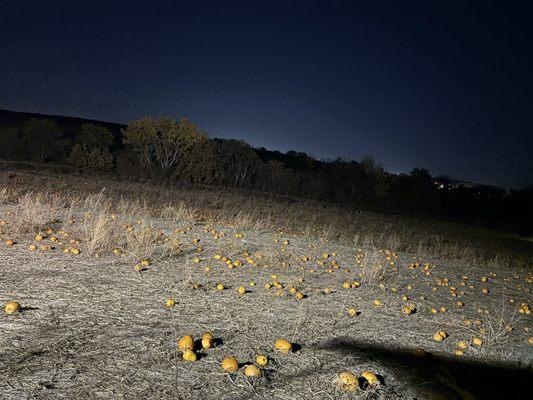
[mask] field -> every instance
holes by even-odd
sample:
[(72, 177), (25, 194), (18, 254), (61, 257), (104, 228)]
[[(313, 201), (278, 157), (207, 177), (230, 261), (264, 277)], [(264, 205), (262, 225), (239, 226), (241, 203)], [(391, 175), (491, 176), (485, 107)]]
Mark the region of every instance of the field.
[[(165, 187), (151, 182), (125, 183), (110, 179), (10, 171), (0, 172), (0, 303), (20, 302), (21, 312), (0, 315), (0, 399), (251, 399), (339, 399), (486, 398), (501, 392), (511, 399), (526, 387), (533, 365), (533, 326), (530, 313), (533, 249), (530, 242), (513, 236), (450, 222), (345, 210), (320, 203), (220, 188)], [(184, 361), (177, 341), (188, 334), (198, 341), (207, 330), (214, 335), (213, 348), (204, 349), (196, 342), (197, 361)], [(256, 378), (243, 373), (261, 354), (269, 359)], [(223, 358), (234, 356), (240, 364), (238, 372), (229, 373), (220, 368)], [(360, 378), (358, 387), (339, 383), (339, 373), (347, 371)], [(280, 337), (293, 344), (288, 354), (272, 349)], [(379, 380), (375, 383), (361, 377), (363, 371), (372, 371)]]

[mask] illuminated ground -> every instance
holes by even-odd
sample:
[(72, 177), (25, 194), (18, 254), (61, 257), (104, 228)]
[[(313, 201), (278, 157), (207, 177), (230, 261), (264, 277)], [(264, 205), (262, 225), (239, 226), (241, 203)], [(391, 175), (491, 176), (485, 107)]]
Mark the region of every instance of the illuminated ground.
[[(435, 398), (457, 398), (477, 389), (463, 385), (454, 368), (467, 362), (504, 365), (516, 368), (531, 368), (533, 356), (531, 316), (519, 312), (521, 303), (531, 304), (531, 270), (501, 267), (480, 267), (442, 262), (371, 248), (356, 248), (302, 237), (196, 224), (192, 227), (159, 219), (138, 219), (120, 216), (113, 222), (121, 229), (129, 223), (132, 231), (142, 231), (149, 226), (164, 233), (152, 249), (151, 264), (142, 271), (135, 271), (133, 255), (104, 253), (97, 258), (86, 253), (79, 229), (81, 215), (74, 224), (63, 227), (64, 235), (58, 229), (37, 243), (31, 233), (18, 236), (14, 247), (0, 246), (2, 275), (0, 301), (18, 300), (25, 309), (19, 315), (0, 315), (0, 397), (8, 399), (31, 398), (221, 399)], [(188, 333), (197, 338), (207, 330), (217, 337), (217, 347), (199, 353), (200, 359), (193, 363), (183, 361), (176, 347), (178, 338)], [(257, 354), (266, 354), (270, 360), (260, 379), (247, 379), (242, 373), (226, 374), (220, 367), (221, 359), (232, 354), (242, 364), (253, 362)], [(366, 369), (374, 372), (381, 378), (381, 385), (344, 394), (335, 382), (338, 372), (351, 371), (358, 375)], [(282, 336), (295, 344), (295, 351), (287, 356), (272, 351), (274, 341)], [(169, 243), (181, 251), (159, 259)], [(432, 336), (441, 329), (449, 335), (443, 342), (435, 342)], [(28, 251), (31, 243), (50, 245), (50, 250)], [(468, 344), (463, 356), (454, 355), (459, 340)], [(62, 248), (81, 248), (80, 255), (63, 254)], [(410, 315), (403, 314), (402, 308), (412, 303), (416, 311)], [(227, 257), (236, 266), (231, 268), (213, 256)], [(306, 296), (300, 301), (289, 291), (292, 287)], [(343, 282), (360, 282), (360, 287), (343, 288)], [(177, 300), (173, 308), (164, 307), (168, 297)], [(264, 284), (277, 282), (283, 287), (265, 289)], [(10, 205), (2, 209), (9, 226)], [(237, 287), (245, 286), (249, 293), (238, 295)], [(475, 336), (483, 341), (481, 347), (471, 344)], [(356, 308), (358, 316), (347, 315), (350, 308)], [(218, 283), (226, 285), (224, 291), (215, 290)], [(68, 244), (71, 238), (80, 239), (82, 243)], [(60, 239), (51, 243), (52, 234)], [(382, 306), (372, 304), (378, 298)]]

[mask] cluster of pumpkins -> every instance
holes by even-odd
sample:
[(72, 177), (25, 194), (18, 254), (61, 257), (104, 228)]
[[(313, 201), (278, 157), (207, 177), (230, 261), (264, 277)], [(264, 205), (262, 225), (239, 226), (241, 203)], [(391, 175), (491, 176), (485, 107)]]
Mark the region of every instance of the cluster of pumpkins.
[[(66, 254), (71, 254), (76, 255), (80, 254), (80, 250), (77, 245), (81, 244), (79, 240), (71, 239), (66, 242), (62, 242), (69, 236), (68, 233), (61, 231), (58, 232), (61, 237), (55, 236), (53, 230), (50, 228), (46, 230), (46, 234), (39, 233), (35, 235), (34, 239), (38, 244), (31, 243), (33, 244), (28, 245), (28, 249), (30, 252), (34, 252), (38, 250), (43, 251), (48, 251), (54, 249), (53, 245), (59, 245), (64, 246), (62, 251)], [(16, 243), (13, 239), (8, 239), (4, 241), (7, 247), (14, 247)], [(52, 244), (46, 244), (44, 240), (48, 240)]]
[(359, 378), (351, 372), (342, 372), (338, 375), (337, 382), (340, 389), (347, 392), (351, 392), (364, 386), (363, 383), (364, 381), (367, 386), (373, 387), (377, 386), (380, 382), (376, 374), (371, 371), (365, 371), (361, 373), (361, 377)]
[[(193, 362), (198, 359), (198, 355), (196, 351), (196, 344), (192, 335), (186, 335), (178, 340), (178, 349), (182, 352), (182, 356), (185, 361)], [(261, 376), (262, 372), (261, 368), (262, 368), (268, 364), (268, 358), (264, 355), (258, 355), (255, 360), (255, 364), (247, 364), (244, 368), (244, 375), (251, 378)], [(234, 373), (240, 370), (240, 365), (236, 358), (232, 356), (223, 359), (221, 363), (221, 368), (228, 373)], [(284, 354), (289, 354), (292, 350), (292, 345), (287, 339), (278, 339), (274, 345), (274, 350), (278, 351)], [(211, 332), (204, 332), (201, 336), (200, 341), (202, 349), (205, 351), (213, 347), (215, 339)]]
[[(467, 350), (469, 346), (467, 342), (463, 340), (456, 343), (456, 349), (454, 353), (456, 356), (460, 356), (464, 355), (465, 350)], [(448, 338), (449, 335), (443, 330), (440, 330), (433, 335), (434, 342), (441, 342)], [(483, 345), (483, 341), (480, 337), (475, 337), (471, 340), (473, 345), (479, 347)]]
[[(195, 349), (195, 341), (192, 335), (186, 335), (178, 340), (178, 349), (182, 352), (182, 356), (185, 361), (195, 362), (198, 358)], [(338, 377), (338, 384), (343, 391), (351, 392), (363, 386), (359, 379), (352, 372), (341, 372)], [(255, 360), (255, 364), (251, 363), (245, 365), (243, 371), (244, 375), (249, 378), (256, 378), (262, 376), (262, 368), (268, 364), (268, 358), (264, 355), (258, 355)], [(223, 359), (221, 363), (221, 369), (227, 373), (235, 373), (239, 371), (241, 367), (238, 361), (234, 356), (230, 356)], [(293, 345), (286, 339), (280, 338), (274, 344), (273, 349), (281, 353), (286, 354), (292, 353)], [(372, 371), (364, 371), (360, 376), (368, 386), (374, 387), (379, 384), (379, 379)], [(206, 332), (201, 335), (200, 341), (202, 349), (205, 350), (212, 348), (214, 344), (214, 337), (211, 332)]]

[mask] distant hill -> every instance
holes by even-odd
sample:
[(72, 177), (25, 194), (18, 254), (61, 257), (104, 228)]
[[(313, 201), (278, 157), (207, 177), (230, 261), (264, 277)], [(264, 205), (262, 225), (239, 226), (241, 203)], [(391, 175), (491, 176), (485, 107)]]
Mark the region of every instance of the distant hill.
[(20, 112), (0, 109), (0, 128), (5, 128), (14, 127), (21, 128), (24, 122), (32, 118), (46, 118), (55, 120), (59, 126), (63, 127), (67, 131), (79, 128), (84, 123), (91, 123), (105, 127), (111, 131), (117, 138), (120, 137), (120, 129), (126, 127), (126, 125), (122, 124), (76, 117), (56, 115), (49, 115), (37, 113)]

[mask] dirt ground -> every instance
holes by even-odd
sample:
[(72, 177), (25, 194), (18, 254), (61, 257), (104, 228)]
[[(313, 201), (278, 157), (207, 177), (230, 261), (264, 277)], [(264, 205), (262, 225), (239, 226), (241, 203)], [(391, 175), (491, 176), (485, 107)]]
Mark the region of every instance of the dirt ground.
[[(150, 264), (138, 272), (134, 268), (136, 259), (108, 252), (96, 258), (86, 253), (81, 242), (81, 255), (63, 254), (64, 245), (44, 239), (51, 249), (28, 251), (34, 234), (20, 236), (11, 248), (0, 242), (0, 304), (14, 299), (24, 307), (21, 313), (0, 316), (0, 399), (338, 399), (351, 398), (390, 399), (487, 397), (486, 381), (492, 376), (509, 376), (516, 390), (532, 377), (533, 347), (527, 340), (533, 335), (532, 316), (518, 312), (521, 303), (531, 304), (532, 269), (511, 269), (507, 266), (485, 268), (447, 263), (369, 248), (357, 248), (276, 233), (197, 225), (180, 233), (174, 230), (187, 227), (153, 218), (141, 224), (151, 224), (179, 242), (181, 252), (161, 259), (154, 253)], [(216, 347), (199, 353), (197, 362), (183, 361), (176, 341), (188, 333), (198, 339), (205, 330), (214, 333)], [(260, 378), (246, 378), (242, 372), (227, 374), (219, 366), (224, 357), (235, 356), (241, 365), (253, 362), (259, 353), (270, 358)], [(379, 376), (380, 384), (350, 392), (343, 392), (336, 382), (339, 372), (350, 371), (358, 376), (367, 369)], [(285, 338), (294, 344), (294, 351), (284, 356), (271, 348), (278, 338)], [(231, 269), (215, 255), (243, 262)], [(442, 329), (449, 335), (443, 342), (433, 341), (433, 334)], [(453, 354), (460, 340), (468, 344), (463, 356)], [(293, 286), (306, 296), (299, 301), (290, 291)], [(402, 307), (412, 304), (416, 311), (410, 315), (403, 314)], [(360, 287), (343, 288), (343, 282), (360, 282)], [(168, 297), (177, 301), (172, 309), (164, 305)], [(284, 287), (277, 289), (263, 286), (278, 281)], [(215, 239), (210, 230), (223, 231), (226, 235)], [(236, 293), (241, 284), (249, 290), (245, 295)], [(471, 344), (474, 337), (482, 339), (481, 347)], [(359, 315), (349, 316), (348, 309), (355, 308)], [(225, 285), (223, 292), (216, 289), (218, 282)], [(382, 306), (372, 304), (378, 298)]]

